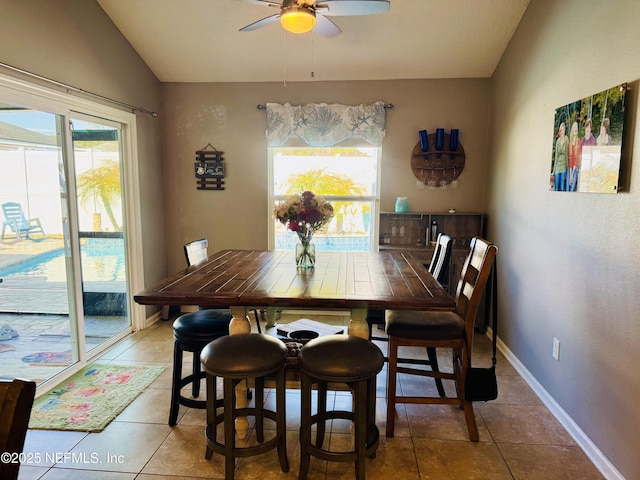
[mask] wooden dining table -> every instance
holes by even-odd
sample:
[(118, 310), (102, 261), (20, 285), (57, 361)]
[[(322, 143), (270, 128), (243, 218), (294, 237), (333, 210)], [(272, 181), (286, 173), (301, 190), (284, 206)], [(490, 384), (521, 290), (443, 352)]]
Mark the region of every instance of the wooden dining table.
[(197, 305), (203, 307), (229, 307), (233, 318), (230, 324), (230, 334), (251, 332), (247, 312), (248, 307), (258, 307), (350, 310), (351, 315), (347, 333), (365, 338), (369, 338), (369, 328), (366, 319), (368, 310), (451, 310), (455, 308), (454, 300), (429, 272), (422, 262), (403, 252), (318, 252), (315, 267), (306, 269), (296, 267), (293, 251), (236, 250), (220, 250), (204, 260), (164, 279), (134, 296), (136, 303), (147, 305)]
[[(347, 333), (369, 339), (369, 327), (366, 320), (368, 310), (402, 309), (413, 310), (451, 310), (455, 308), (455, 301), (427, 270), (424, 265), (409, 254), (398, 252), (367, 253), (363, 252), (318, 252), (315, 267), (305, 269), (296, 267), (293, 251), (236, 250), (220, 250), (204, 260), (162, 280), (134, 296), (135, 302), (145, 305), (196, 305), (202, 307), (228, 307), (233, 317), (230, 323), (230, 334), (248, 333), (252, 330), (247, 315), (247, 308), (263, 307), (272, 312), (281, 308), (326, 309), (351, 310)], [(245, 438), (248, 427), (247, 418), (237, 418), (236, 431), (240, 438)], [(236, 402), (239, 409), (246, 405), (246, 399), (242, 393), (247, 387), (242, 383), (237, 386)]]

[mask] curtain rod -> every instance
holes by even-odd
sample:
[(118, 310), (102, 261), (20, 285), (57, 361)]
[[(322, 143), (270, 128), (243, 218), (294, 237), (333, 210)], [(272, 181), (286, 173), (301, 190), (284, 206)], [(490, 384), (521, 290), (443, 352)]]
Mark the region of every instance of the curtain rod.
[(0, 66), (52, 84), (92, 97), (96, 98), (130, 109), (135, 112), (136, 111), (147, 114), (154, 118), (158, 116), (156, 112), (115, 100), (101, 95), (86, 91), (82, 89), (36, 74), (13, 66), (0, 62)]
[[(257, 107), (258, 110), (264, 110), (267, 108), (266, 105), (260, 104), (258, 104)], [(394, 105), (392, 104), (384, 104), (384, 108), (386, 109), (390, 109), (394, 108)]]

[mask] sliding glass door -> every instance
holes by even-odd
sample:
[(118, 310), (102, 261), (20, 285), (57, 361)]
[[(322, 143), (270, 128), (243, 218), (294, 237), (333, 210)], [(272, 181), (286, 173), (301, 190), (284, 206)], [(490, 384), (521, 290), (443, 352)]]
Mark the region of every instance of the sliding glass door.
[(18, 105), (2, 104), (0, 112), (0, 186), (0, 202), (3, 218), (0, 248), (0, 349), (0, 376), (5, 377), (22, 377), (42, 382), (78, 361), (79, 355), (77, 341), (71, 333), (72, 280), (65, 253), (69, 238), (67, 194), (64, 165), (62, 118), (52, 113), (37, 111)]
[(41, 384), (58, 375), (75, 370), (93, 356), (131, 331), (131, 308), (128, 301), (127, 235), (122, 168), (123, 164), (122, 125), (117, 122), (70, 111), (50, 112), (6, 100), (0, 88), (0, 202), (2, 208), (2, 238), (0, 242), (0, 378), (31, 378)]

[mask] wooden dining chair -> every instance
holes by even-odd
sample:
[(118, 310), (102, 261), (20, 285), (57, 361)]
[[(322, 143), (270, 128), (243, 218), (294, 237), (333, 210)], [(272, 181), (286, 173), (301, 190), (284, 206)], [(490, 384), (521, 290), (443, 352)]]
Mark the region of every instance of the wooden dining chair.
[(19, 455), (23, 450), (36, 388), (35, 382), (25, 380), (15, 379), (11, 381), (0, 380), (0, 451), (11, 461), (0, 461), (0, 478), (8, 480), (17, 479), (20, 465)]
[[(461, 406), (464, 411), (470, 441), (478, 441), (479, 437), (472, 404), (465, 399), (464, 386), (467, 372), (471, 364), (472, 343), (475, 319), (497, 250), (496, 246), (478, 237), (474, 237), (470, 244), (470, 251), (463, 265), (456, 292), (456, 309), (452, 311), (395, 311), (391, 310), (386, 312), (386, 329), (389, 341), (389, 354), (387, 392), (387, 404), (386, 437), (393, 437), (395, 424), (395, 406), (399, 403), (426, 404), (449, 404)], [(452, 348), (453, 360), (453, 372), (430, 371), (413, 367), (398, 366), (398, 350), (399, 346), (413, 346), (431, 348)], [(455, 382), (457, 396), (405, 396), (397, 395), (397, 377), (399, 373), (451, 380)]]
[[(439, 233), (432, 258), (428, 268), (429, 271), (440, 284), (446, 287), (444, 282), (448, 282), (453, 242), (449, 235)], [(427, 358), (398, 358), (398, 363), (405, 363), (429, 366), (432, 371), (439, 371), (436, 349), (433, 347), (426, 348)], [(374, 311), (366, 318), (370, 323), (370, 330), (374, 324), (384, 324), (385, 320), (384, 311)], [(434, 378), (436, 387), (440, 396), (445, 396), (445, 391), (441, 378)], [(387, 337), (375, 336), (372, 333), (371, 340), (388, 341)]]
[(205, 238), (204, 238), (187, 243), (183, 247), (186, 261), (188, 266), (195, 265), (207, 259), (208, 257), (208, 240)]

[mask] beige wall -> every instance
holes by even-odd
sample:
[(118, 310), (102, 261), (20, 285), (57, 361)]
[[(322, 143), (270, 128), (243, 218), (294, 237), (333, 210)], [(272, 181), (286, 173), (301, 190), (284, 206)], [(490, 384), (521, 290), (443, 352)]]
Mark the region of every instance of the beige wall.
[[(267, 203), (267, 175), (266, 114), (256, 106), (270, 102), (300, 104), (316, 102), (353, 104), (370, 103), (380, 100), (395, 106), (387, 112), (387, 133), (382, 148), (381, 209), (388, 211), (393, 210), (396, 196), (408, 196), (411, 211), (445, 211), (451, 207), (461, 211), (479, 211), (483, 202), (487, 162), (487, 124), (489, 100), (489, 80), (416, 80), (411, 81), (330, 82), (288, 83), (286, 87), (281, 83), (209, 84), (163, 84), (163, 151), (167, 208), (167, 244), (169, 251), (169, 270), (174, 271), (185, 267), (181, 248), (184, 243), (202, 237), (209, 237), (210, 249), (233, 248), (267, 248), (267, 223), (272, 221)], [(434, 132), (436, 127), (458, 128), (466, 156), (466, 165), (456, 190), (418, 190), (410, 166), (410, 158), (421, 128)], [(197, 191), (193, 167), (196, 152), (208, 143), (223, 151), (227, 173), (224, 191)]]
[[(155, 111), (160, 109), (160, 83), (117, 29), (96, 2), (83, 0), (0, 0), (2, 23), (0, 30), (0, 62), (113, 99)], [(161, 154), (160, 131), (160, 119), (138, 113), (137, 118), (139, 168), (145, 280), (148, 285), (166, 274)], [(0, 72), (18, 77), (14, 72), (0, 68)]]
[[(636, 119), (639, 110), (634, 100), (627, 105), (626, 161), (631, 163), (630, 191), (614, 195), (550, 192), (548, 188), (555, 108), (624, 82), (633, 82), (631, 94), (637, 97), (640, 57), (639, 2), (633, 1), (533, 0), (493, 79), (491, 179), (487, 209), (493, 219), (489, 235), (499, 246), (500, 337), (548, 393), (627, 479), (640, 478), (640, 459), (638, 452), (640, 377), (637, 371), (640, 359), (640, 257), (635, 249), (640, 233), (639, 196), (640, 161), (631, 141), (638, 136)], [(553, 336), (561, 340), (560, 361), (552, 359)]]

